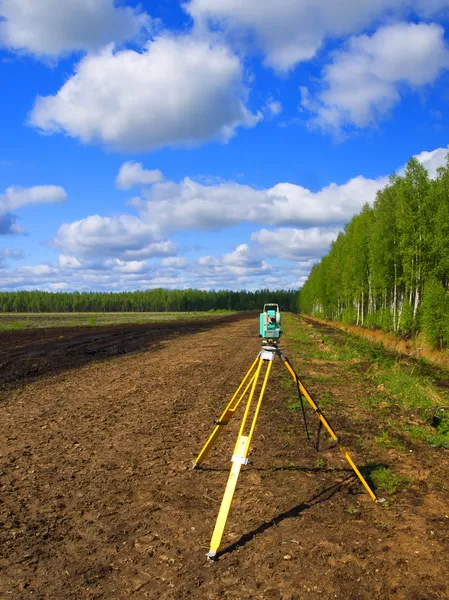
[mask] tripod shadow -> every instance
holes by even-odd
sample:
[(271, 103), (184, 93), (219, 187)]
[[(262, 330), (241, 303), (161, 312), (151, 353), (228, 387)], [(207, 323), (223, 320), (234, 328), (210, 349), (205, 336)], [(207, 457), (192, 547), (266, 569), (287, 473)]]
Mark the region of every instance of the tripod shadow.
[[(319, 492), (307, 501), (299, 504), (281, 513), (276, 517), (263, 523), (251, 531), (243, 535), (237, 540), (222, 550), (217, 553), (217, 559), (224, 555), (244, 546), (249, 542), (272, 527), (276, 526), (284, 520), (297, 517), (307, 510), (316, 505), (328, 501), (339, 491), (345, 486), (356, 484), (360, 481), (351, 469), (336, 468), (338, 469), (321, 469), (294, 467), (280, 467), (272, 470), (322, 471), (332, 471), (349, 472), (349, 474), (345, 479), (330, 486)], [(375, 464), (370, 464), (360, 469), (368, 479), (371, 472), (383, 465)]]

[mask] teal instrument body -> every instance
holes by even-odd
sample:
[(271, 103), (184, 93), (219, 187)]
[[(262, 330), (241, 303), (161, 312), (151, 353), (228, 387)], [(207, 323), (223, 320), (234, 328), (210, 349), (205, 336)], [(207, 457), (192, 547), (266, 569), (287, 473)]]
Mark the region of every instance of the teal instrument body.
[(260, 315), (260, 327), (259, 336), (266, 340), (276, 340), (280, 338), (282, 331), (282, 319), (278, 304), (264, 304), (263, 311)]

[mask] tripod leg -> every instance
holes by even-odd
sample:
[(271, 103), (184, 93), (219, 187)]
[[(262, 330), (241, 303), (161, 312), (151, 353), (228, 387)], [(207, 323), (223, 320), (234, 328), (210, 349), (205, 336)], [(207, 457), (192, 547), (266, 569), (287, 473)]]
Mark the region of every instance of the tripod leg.
[[(246, 374), (236, 391), (220, 417), (216, 422), (216, 425), (203, 448), (194, 462), (193, 468), (195, 468), (201, 464), (208, 454), (222, 431), (224, 426), (228, 424), (253, 382), (256, 375), (256, 371), (254, 371), (259, 359), (257, 356), (252, 365)], [(252, 374), (251, 378), (245, 389), (236, 402), (235, 401), (251, 374)]]
[(374, 502), (378, 502), (378, 499), (365, 479), (362, 475), (345, 448), (341, 445), (337, 436), (316, 403), (311, 397), (294, 370), (287, 358), (281, 353), (279, 353), (284, 364), (295, 382), (297, 382), (300, 390), (303, 395), (307, 400), (317, 416), (335, 442), (337, 442), (339, 449), (344, 456)]
[(260, 373), (262, 364), (264, 360), (260, 359), (259, 364), (242, 421), (237, 441), (232, 459), (232, 466), (220, 508), (211, 541), (209, 553), (206, 555), (211, 559), (215, 559), (220, 545), (227, 519), (241, 469), (242, 465), (248, 464), (248, 455), (251, 442), (254, 432), (271, 369), (272, 365), (272, 361), (270, 360), (265, 374), (264, 379), (248, 435), (243, 435)]

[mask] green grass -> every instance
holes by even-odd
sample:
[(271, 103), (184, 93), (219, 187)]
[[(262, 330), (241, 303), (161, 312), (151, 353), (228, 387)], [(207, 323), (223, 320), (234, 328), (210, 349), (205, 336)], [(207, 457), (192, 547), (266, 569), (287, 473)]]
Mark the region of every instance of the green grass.
[[(449, 448), (449, 414), (443, 414), (433, 418), (435, 406), (449, 406), (449, 397), (448, 392), (436, 386), (435, 381), (448, 378), (447, 373), (437, 369), (423, 360), (414, 360), (386, 350), (381, 344), (373, 343), (364, 338), (338, 331), (332, 333), (310, 327), (292, 318), (288, 323), (288, 343), (295, 355), (305, 364), (308, 358), (320, 358), (326, 361), (340, 363), (339, 371), (344, 372), (343, 377), (348, 377), (348, 371), (355, 371), (365, 379), (367, 388), (365, 394), (359, 398), (359, 406), (372, 413), (372, 418), (380, 427), (380, 432), (374, 438), (375, 444), (382, 448), (404, 451), (413, 446), (414, 442), (422, 442), (433, 448)], [(322, 408), (336, 404), (332, 393), (324, 392), (316, 399)], [(326, 374), (314, 376), (314, 380), (326, 385), (331, 384), (331, 380), (326, 381)], [(294, 412), (300, 411), (300, 403), (293, 399), (288, 408)]]
[(384, 491), (389, 494), (394, 494), (401, 487), (409, 483), (408, 478), (394, 474), (390, 469), (383, 467), (378, 467), (371, 473), (370, 477), (376, 488), (380, 490)]
[(449, 435), (437, 431), (429, 426), (413, 425), (405, 426), (404, 429), (412, 439), (422, 441), (428, 445), (435, 448), (442, 448), (449, 449)]
[(200, 312), (133, 312), (77, 313), (0, 313), (0, 331), (16, 331), (26, 329), (63, 327), (91, 327), (133, 323), (138, 324), (183, 320), (190, 320), (210, 318), (212, 319), (225, 314), (231, 314), (233, 311)]
[(375, 442), (382, 447), (389, 449), (393, 449), (403, 451), (407, 449), (402, 442), (394, 436), (394, 435), (389, 429), (384, 429), (379, 436), (375, 436), (374, 439)]
[(380, 385), (385, 386), (392, 397), (392, 401), (404, 408), (428, 408), (435, 405), (435, 396), (439, 394), (435, 389), (431, 382), (422, 377), (411, 375), (404, 371), (395, 369), (390, 372), (385, 372), (376, 376), (375, 380)]

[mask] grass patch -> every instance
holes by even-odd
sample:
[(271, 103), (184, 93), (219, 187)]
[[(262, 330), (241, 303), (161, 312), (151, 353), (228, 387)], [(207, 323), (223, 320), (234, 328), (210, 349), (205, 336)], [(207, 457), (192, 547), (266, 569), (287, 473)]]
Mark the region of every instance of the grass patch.
[(406, 372), (395, 369), (393, 372), (380, 374), (376, 376), (376, 382), (381, 385), (384, 385), (393, 396), (394, 402), (405, 408), (429, 408), (436, 404), (440, 396), (431, 383), (424, 378), (411, 375)]
[(384, 429), (379, 436), (375, 436), (374, 439), (375, 442), (382, 447), (389, 449), (393, 449), (402, 451), (406, 450), (406, 448), (399, 439), (394, 436), (390, 430)]
[(27, 329), (66, 327), (87, 327), (129, 324), (140, 324), (184, 320), (213, 319), (234, 311), (198, 312), (138, 312), (72, 313), (0, 313), (0, 331), (11, 331)]
[(378, 467), (371, 473), (370, 478), (377, 489), (382, 490), (391, 495), (398, 491), (399, 488), (410, 482), (409, 481), (408, 478), (394, 474), (391, 470), (385, 467)]
[(412, 439), (422, 441), (428, 445), (435, 448), (442, 448), (449, 449), (449, 436), (445, 434), (438, 431), (436, 432), (429, 426), (410, 425), (412, 426), (405, 426), (404, 429)]
[(27, 321), (12, 321), (8, 323), (0, 323), (0, 331), (16, 331), (23, 330), (27, 328)]

